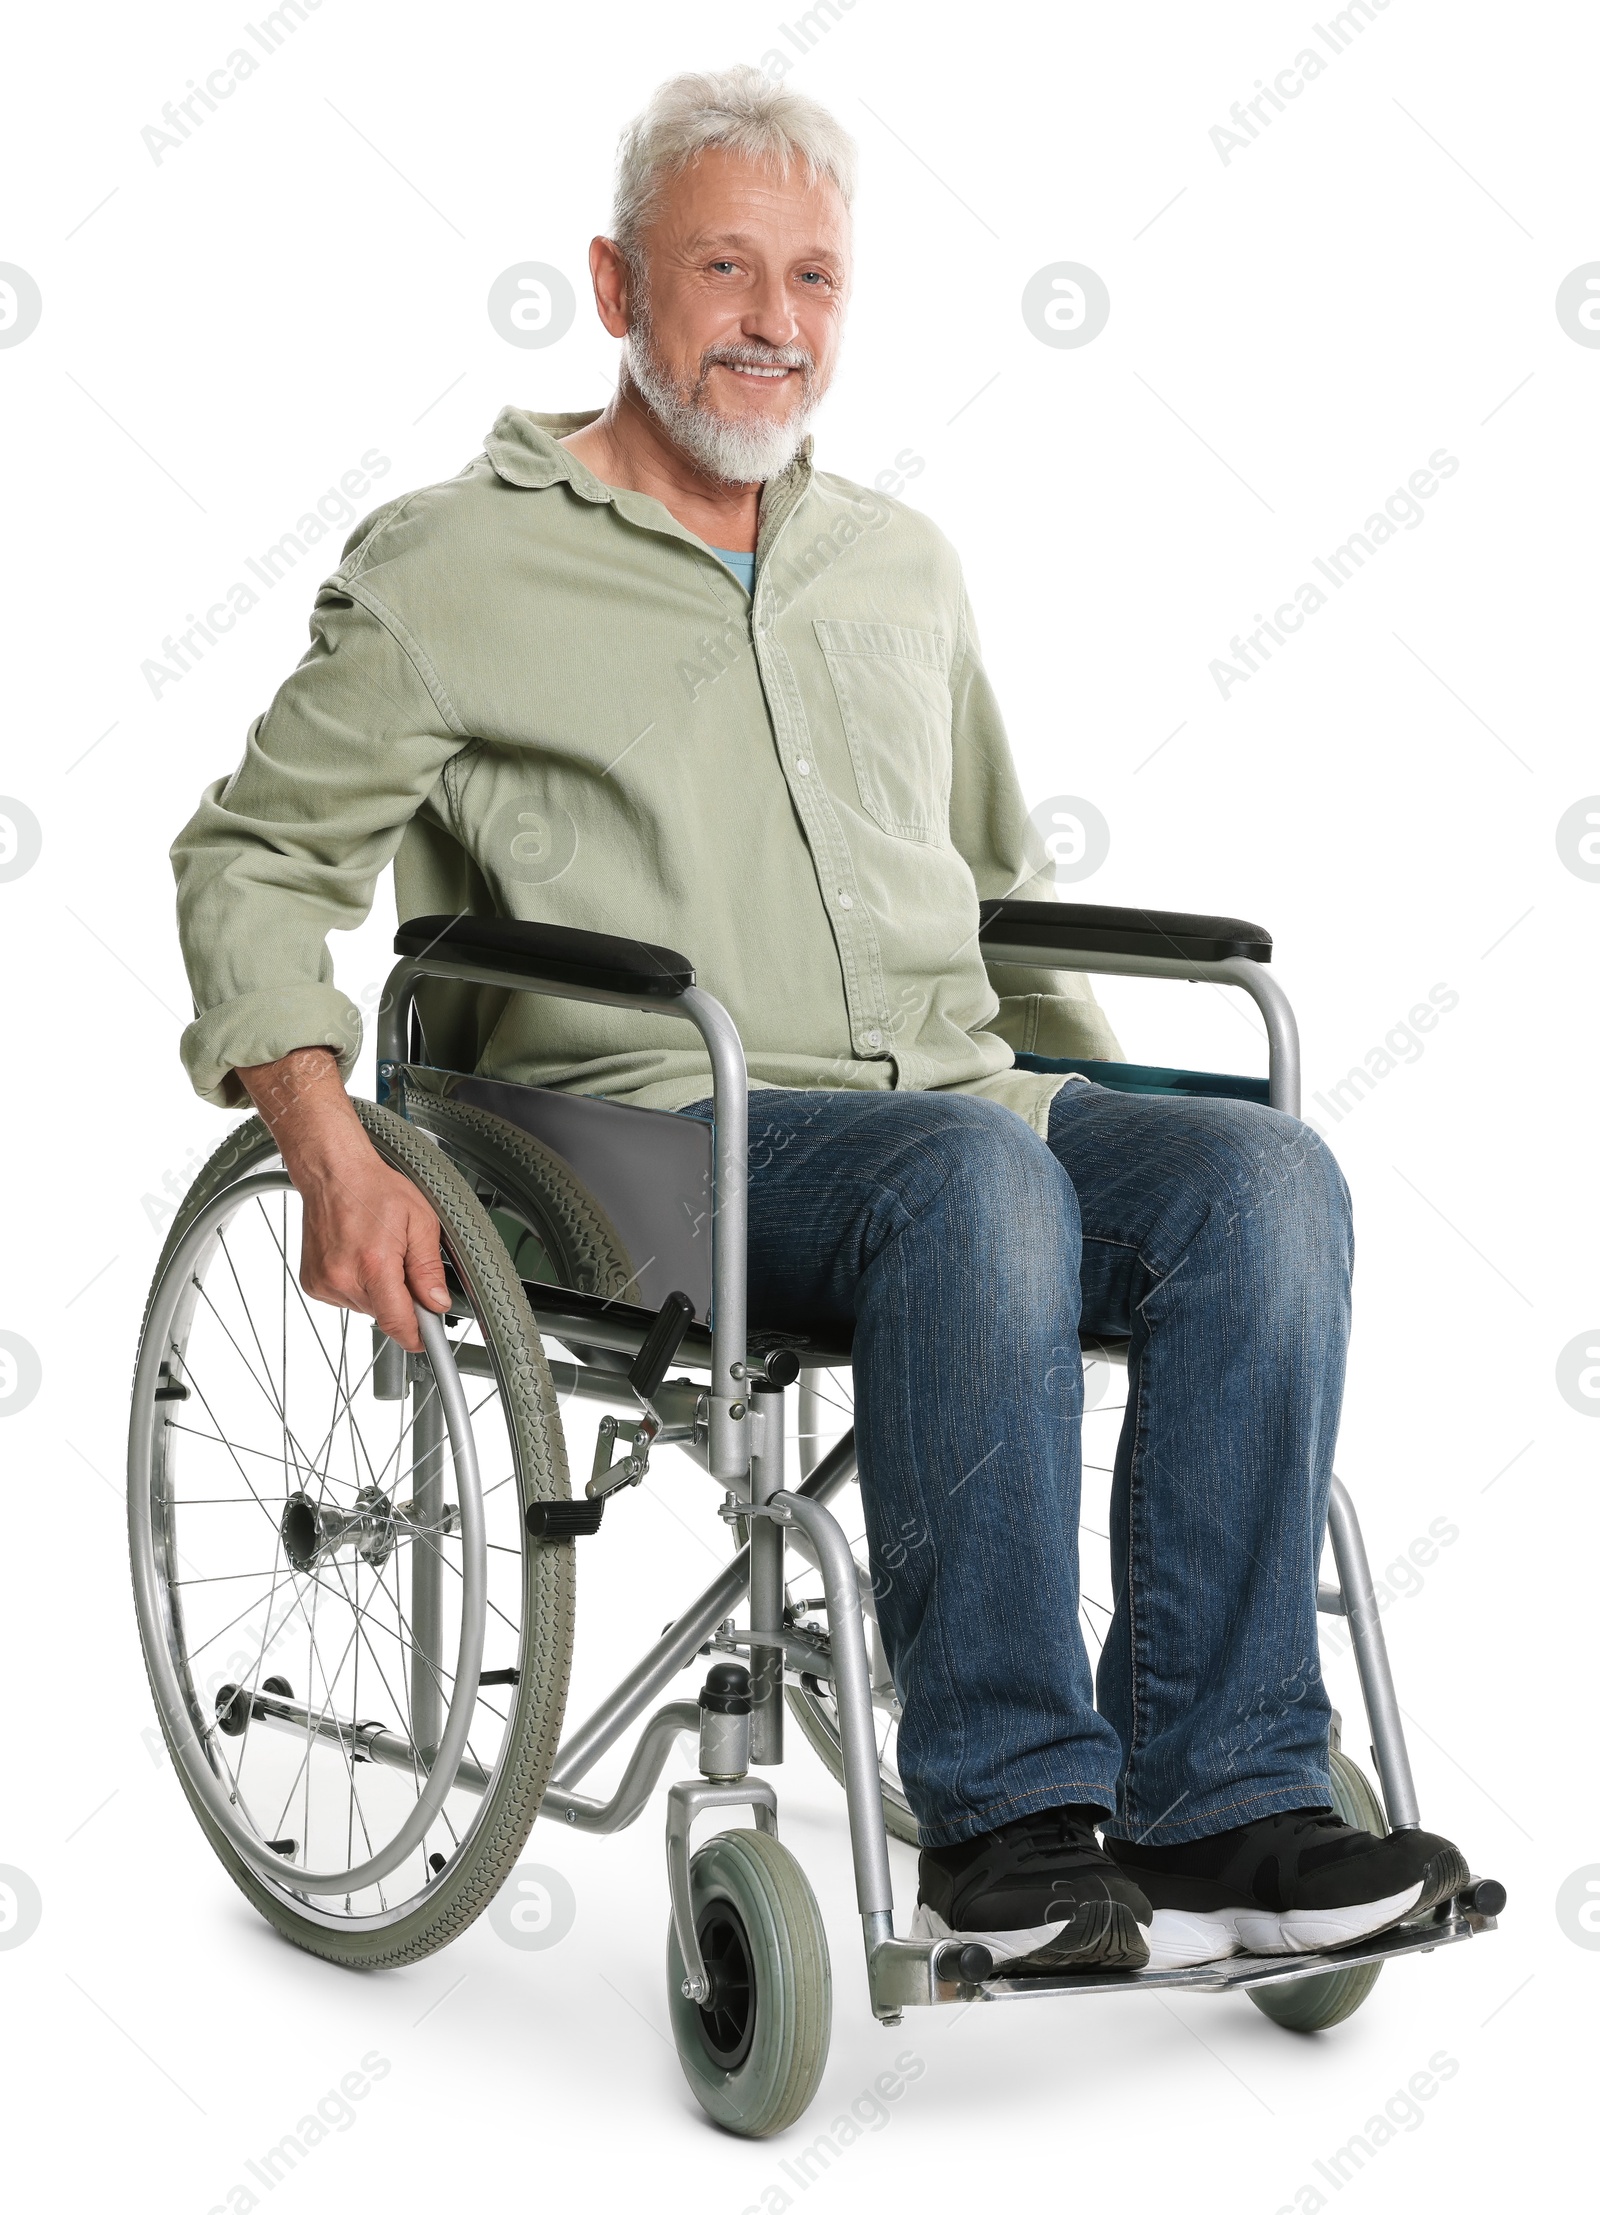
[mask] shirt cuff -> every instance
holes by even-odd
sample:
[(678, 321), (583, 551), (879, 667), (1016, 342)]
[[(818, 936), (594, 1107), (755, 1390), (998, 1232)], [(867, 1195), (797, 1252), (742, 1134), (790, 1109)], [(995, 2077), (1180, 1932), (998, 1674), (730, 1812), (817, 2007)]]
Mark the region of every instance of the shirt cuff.
[(337, 1053), (341, 1078), (348, 1080), (359, 1056), (363, 1033), (362, 1019), (353, 1002), (331, 985), (299, 985), (262, 990), (228, 1001), (197, 1017), (184, 1032), (180, 1048), (184, 1066), (197, 1093), (210, 1103), (230, 1109), (251, 1104), (236, 1070), (275, 1061), (298, 1048), (322, 1045)]

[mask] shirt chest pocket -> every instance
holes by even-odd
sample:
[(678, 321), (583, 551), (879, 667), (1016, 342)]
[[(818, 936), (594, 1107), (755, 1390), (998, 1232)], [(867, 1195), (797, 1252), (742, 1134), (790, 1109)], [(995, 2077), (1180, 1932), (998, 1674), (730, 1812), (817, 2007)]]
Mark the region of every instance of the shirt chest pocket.
[(861, 805), (868, 816), (889, 834), (930, 844), (946, 843), (951, 779), (951, 706), (948, 641), (938, 632), (893, 624), (817, 619), (813, 625), (827, 664), (853, 765)]

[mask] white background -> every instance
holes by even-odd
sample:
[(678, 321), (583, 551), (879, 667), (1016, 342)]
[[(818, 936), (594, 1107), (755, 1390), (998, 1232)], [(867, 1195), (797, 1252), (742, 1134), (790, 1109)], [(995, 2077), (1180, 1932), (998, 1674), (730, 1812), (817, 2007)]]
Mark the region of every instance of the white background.
[[(6, 1423), (0, 1645), (8, 1715), (0, 1855), (40, 1888), (42, 1925), (0, 1960), (7, 2164), (21, 2204), (207, 2210), (369, 2049), (393, 2063), (357, 2116), (273, 2195), (298, 2208), (582, 2204), (704, 2209), (1005, 2202), (1273, 2211), (1337, 2196), (1313, 2167), (1442, 2050), (1460, 2070), (1346, 2190), (1366, 2209), (1568, 2204), (1598, 1962), (1557, 1924), (1557, 1886), (1600, 1858), (1592, 1748), (1595, 1428), (1556, 1391), (1557, 1354), (1600, 1319), (1592, 1273), (1594, 885), (1558, 857), (1557, 819), (1598, 786), (1592, 672), (1596, 352), (1557, 323), (1556, 286), (1599, 252), (1588, 12), (1397, 0), (1226, 165), (1207, 134), (1314, 39), (1309, 9), (855, 3), (800, 56), (760, 8), (609, 6), (604, 13), (330, 0), (184, 145), (153, 163), (139, 131), (241, 41), (239, 10), (29, 10), (9, 28), (0, 251), (42, 289), (39, 329), (0, 358), (6, 638), (3, 790), (39, 818), (43, 857), (1, 892), (10, 1065), (0, 1323), (38, 1350), (43, 1389)], [(905, 490), (960, 546), (1029, 799), (1086, 796), (1111, 824), (1109, 861), (1067, 896), (1232, 912), (1268, 925), (1303, 1028), (1308, 1094), (1342, 1078), (1438, 983), (1460, 1003), (1331, 1133), (1358, 1205), (1358, 1318), (1341, 1455), (1380, 1569), (1443, 1516), (1460, 1535), (1386, 1615), (1426, 1817), (1512, 1892), (1497, 1936), (1387, 1971), (1367, 2007), (1334, 2033), (1297, 2041), (1238, 1999), (1124, 2000), (922, 2015), (887, 2037), (867, 2013), (840, 1798), (802, 1745), (779, 1777), (785, 1826), (829, 1917), (838, 2003), (831, 2063), (808, 2125), (777, 2145), (721, 2138), (693, 2107), (666, 2036), (663, 1869), (656, 1812), (620, 1841), (536, 1832), (527, 1851), (570, 1877), (579, 1915), (558, 1949), (516, 1952), (483, 1921), (443, 1956), (380, 1979), (337, 1973), (273, 1939), (218, 1870), (150, 1743), (117, 1496), (134, 1334), (159, 1238), (143, 1198), (183, 1184), (228, 1125), (187, 1093), (175, 1053), (187, 1003), (164, 849), (300, 652), (319, 566), (309, 560), (157, 701), (140, 668), (371, 447), (393, 461), (381, 494), (455, 473), (504, 403), (567, 409), (603, 401), (615, 358), (583, 295), (617, 132), (664, 75), (779, 52), (860, 138), (859, 277), (844, 368), (819, 426), (819, 461), (868, 482), (907, 450), (924, 464)], [(578, 1713), (698, 1582), (721, 1535), (689, 1472), (665, 1468), (582, 1563)], [(1442, 446), (1460, 469), (1297, 637), (1224, 701), (1207, 667)], [(1263, 1068), (1259, 1026), (1203, 988), (1112, 986), (1104, 993), (1136, 1058)], [(576, 326), (547, 352), (513, 351), (484, 313), (490, 282), (522, 260), (552, 262), (580, 287)], [(1027, 279), (1063, 259), (1089, 264), (1110, 288), (1110, 324), (1081, 350), (1041, 345), (1018, 305)], [(890, 2114), (805, 2193), (778, 2168), (907, 2049), (927, 2064)], [(335, 943), (340, 982), (357, 994), (384, 974), (391, 920)]]

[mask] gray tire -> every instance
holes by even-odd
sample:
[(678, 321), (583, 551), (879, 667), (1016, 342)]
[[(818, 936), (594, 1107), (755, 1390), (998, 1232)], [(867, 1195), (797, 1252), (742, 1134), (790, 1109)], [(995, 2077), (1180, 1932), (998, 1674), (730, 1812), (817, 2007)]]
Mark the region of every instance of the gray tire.
[(819, 2086), (828, 2054), (831, 2028), (831, 1976), (826, 1938), (814, 1895), (800, 1866), (778, 1841), (762, 1832), (742, 1830), (718, 1834), (693, 1857), (690, 1873), (696, 1927), (713, 1981), (712, 2001), (704, 2008), (683, 1995), (684, 1967), (675, 1932), (668, 1930), (667, 1965), (669, 2005), (679, 2058), (694, 2095), (712, 2120), (733, 2134), (761, 2138), (788, 2128), (807, 2109)]
[[(522, 1608), (517, 1682), (511, 1691), (497, 1758), (475, 1817), (431, 1880), (383, 1914), (351, 1915), (294, 1889), (289, 1866), (282, 1887), (264, 1880), (234, 1849), (188, 1780), (169, 1731), (175, 1769), (207, 1837), (239, 1889), (282, 1935), (317, 1955), (353, 1967), (395, 1966), (425, 1958), (469, 1926), (488, 1905), (518, 1859), (538, 1812), (557, 1746), (571, 1662), (575, 1579), (572, 1543), (524, 1540), (513, 1578)], [(489, 1351), (515, 1479), (515, 1524), (530, 1501), (570, 1497), (565, 1446), (550, 1375), (516, 1269), (504, 1243), (461, 1173), (432, 1140), (384, 1108), (356, 1099), (353, 1105), (382, 1160), (417, 1186), (440, 1220), (447, 1253)], [(257, 1118), (236, 1129), (201, 1172), (171, 1227), (146, 1312), (147, 1334), (154, 1314), (171, 1311), (169, 1266), (186, 1233), (209, 1202), (280, 1161), (275, 1143)], [(161, 1411), (135, 1404), (133, 1426), (157, 1424)], [(154, 1627), (141, 1620), (148, 1670)]]
[(406, 1120), (433, 1136), (472, 1185), (511, 1254), (519, 1276), (529, 1281), (551, 1281), (600, 1298), (627, 1299), (637, 1271), (612, 1221), (559, 1156), (534, 1137), (494, 1114), (408, 1085), (405, 1096)]
[[(1249, 1997), (1261, 2011), (1280, 2026), (1300, 2032), (1325, 2030), (1347, 2019), (1368, 1998), (1381, 1972), (1381, 1964), (1364, 1964), (1330, 1973), (1276, 1984), (1248, 1987)], [(1380, 1837), (1388, 1834), (1388, 1824), (1380, 1800), (1363, 1772), (1339, 1750), (1330, 1754), (1330, 1778), (1335, 1812), (1347, 1823)]]

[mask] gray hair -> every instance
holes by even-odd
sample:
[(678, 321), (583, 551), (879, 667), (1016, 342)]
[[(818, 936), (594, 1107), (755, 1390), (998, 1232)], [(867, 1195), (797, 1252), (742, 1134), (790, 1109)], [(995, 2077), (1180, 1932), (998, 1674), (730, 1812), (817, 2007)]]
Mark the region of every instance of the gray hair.
[(637, 268), (641, 232), (657, 211), (665, 183), (707, 147), (774, 165), (783, 176), (798, 162), (810, 180), (825, 176), (833, 182), (848, 208), (853, 197), (856, 167), (856, 143), (826, 109), (804, 94), (784, 90), (753, 65), (740, 65), (722, 72), (685, 74), (665, 82), (622, 136), (619, 149), (612, 233), (629, 266)]

